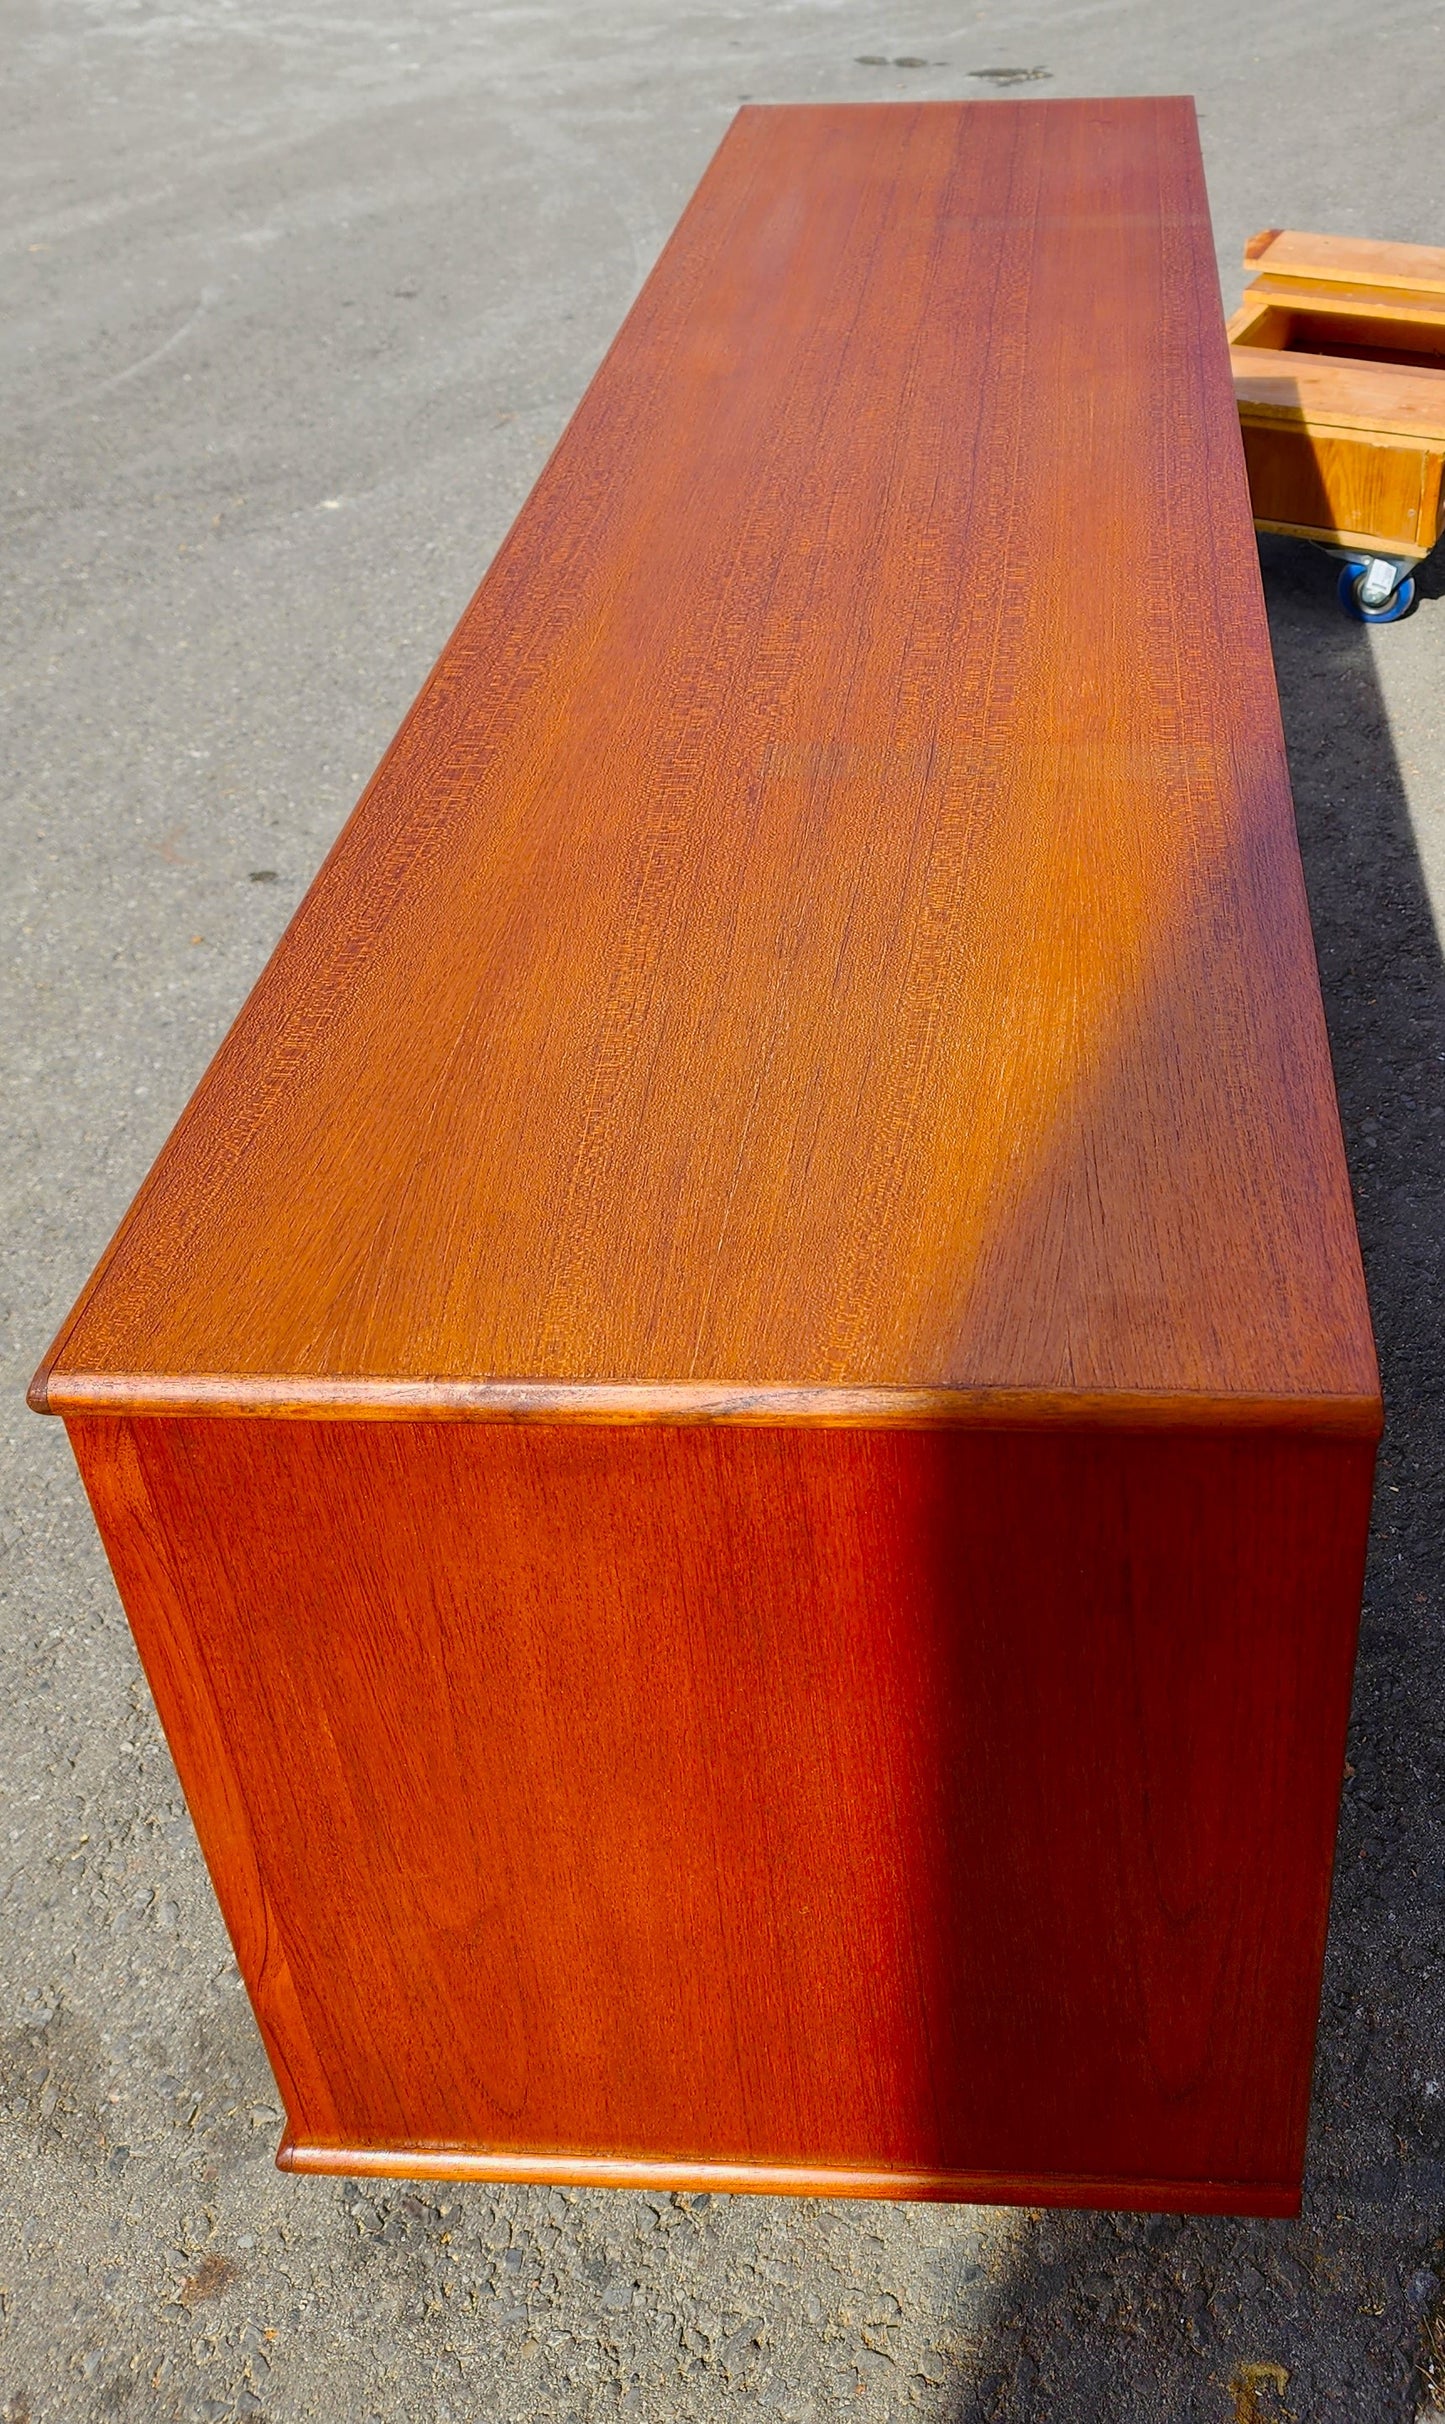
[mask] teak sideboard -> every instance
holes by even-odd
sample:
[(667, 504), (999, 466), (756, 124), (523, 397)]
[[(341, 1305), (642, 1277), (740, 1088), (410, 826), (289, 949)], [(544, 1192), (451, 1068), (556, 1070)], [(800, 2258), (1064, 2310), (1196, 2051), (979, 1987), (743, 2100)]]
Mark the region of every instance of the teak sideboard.
[(1380, 1398), (1297, 847), (1193, 112), (1183, 99), (743, 110), (498, 556), (57, 1342), (33, 1395), (66, 1420), (286, 2104), (283, 2165), (317, 2170), (1291, 2213), (1296, 2210)]

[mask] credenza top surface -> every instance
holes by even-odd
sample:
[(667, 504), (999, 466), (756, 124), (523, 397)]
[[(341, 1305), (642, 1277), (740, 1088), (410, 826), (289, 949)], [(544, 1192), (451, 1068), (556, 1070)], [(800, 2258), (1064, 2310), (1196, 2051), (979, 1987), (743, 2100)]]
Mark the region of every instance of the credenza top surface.
[(741, 112), (526, 506), (71, 1318), (37, 1396), (55, 1408), (200, 1402), (277, 1410), (637, 1408), (667, 1416), (734, 1402), (792, 1417), (894, 1391), (901, 1405), (1230, 1400), (1372, 1407), (1376, 1376), (1296, 840), (1193, 112), (1185, 100), (752, 108)]

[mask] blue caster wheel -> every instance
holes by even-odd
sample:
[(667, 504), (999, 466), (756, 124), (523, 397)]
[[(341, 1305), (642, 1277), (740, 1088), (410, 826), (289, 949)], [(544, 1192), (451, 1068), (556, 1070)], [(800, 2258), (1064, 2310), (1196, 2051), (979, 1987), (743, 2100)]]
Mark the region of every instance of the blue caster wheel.
[(1394, 589), (1378, 605), (1365, 602), (1360, 593), (1367, 567), (1362, 561), (1352, 561), (1342, 565), (1337, 588), (1338, 604), (1349, 619), (1368, 624), (1387, 624), (1396, 622), (1408, 614), (1415, 603), (1415, 581), (1413, 575), (1405, 574)]

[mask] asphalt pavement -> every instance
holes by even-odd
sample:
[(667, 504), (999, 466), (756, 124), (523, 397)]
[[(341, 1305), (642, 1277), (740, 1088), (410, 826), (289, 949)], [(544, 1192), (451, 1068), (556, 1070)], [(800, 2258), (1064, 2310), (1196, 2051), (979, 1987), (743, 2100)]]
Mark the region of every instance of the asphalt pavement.
[(0, 110), (0, 453), (4, 466), (4, 1330), (0, 1774), (0, 2413), (8, 2424), (250, 2417), (447, 2424), (484, 2418), (932, 2417), (953, 2424), (1372, 2424), (1445, 2410), (1441, 1368), (1445, 1070), (1444, 563), (1428, 568), (1413, 618), (1370, 633), (1338, 616), (1329, 564), (1299, 544), (1265, 541), (1263, 561), (1311, 897), (1389, 1407), (1332, 1918), (1305, 2217), (1296, 2224), (332, 2182), (278, 2176), (276, 2095), (61, 1428), (23, 1410), (24, 1384), (491, 556), (739, 101), (1191, 91), (1198, 99), (1226, 301), (1238, 299), (1242, 239), (1266, 223), (1445, 244), (1445, 9), (1416, 0), (1043, 6), (616, 0), (286, 6), (285, 0), (8, 0)]

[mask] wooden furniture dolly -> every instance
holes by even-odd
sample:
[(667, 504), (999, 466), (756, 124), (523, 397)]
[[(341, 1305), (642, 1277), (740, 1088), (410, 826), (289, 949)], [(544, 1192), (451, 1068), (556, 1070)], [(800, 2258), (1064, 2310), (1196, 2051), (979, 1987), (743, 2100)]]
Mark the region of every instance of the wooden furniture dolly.
[(1416, 591), (1411, 567), (1432, 551), (1445, 525), (1445, 250), (1268, 229), (1249, 240), (1244, 260), (1256, 273), (1227, 328), (1256, 525), (1264, 529), (1311, 539), (1344, 558), (1338, 592), (1345, 611), (1363, 622), (1391, 622), (1409, 612)]
[(749, 109), (740, 114), (511, 534), (56, 1344), (34, 1398), (66, 1419), (286, 2103), (283, 2165), (314, 2170), (1292, 2213), (1297, 2206), (1379, 1398), (1292, 813), (1193, 115), (1184, 100)]

